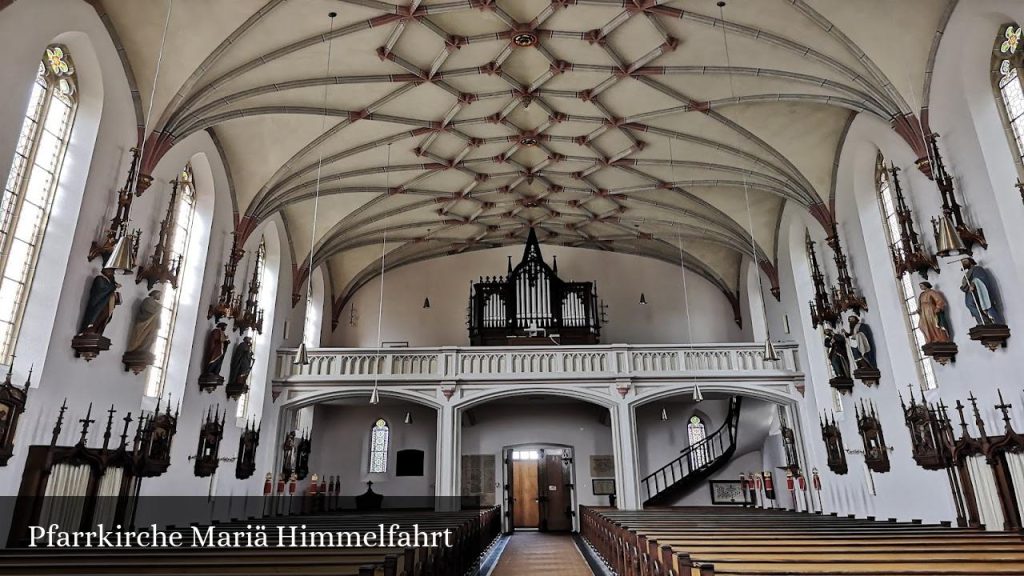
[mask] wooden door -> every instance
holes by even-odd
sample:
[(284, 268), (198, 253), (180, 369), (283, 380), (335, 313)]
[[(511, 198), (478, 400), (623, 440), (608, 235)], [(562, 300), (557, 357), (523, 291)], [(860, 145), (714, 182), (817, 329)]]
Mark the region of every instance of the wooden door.
[(571, 531), (572, 523), (569, 513), (571, 506), (571, 487), (568, 469), (568, 462), (563, 459), (562, 451), (558, 450), (553, 453), (543, 455), (542, 492), (541, 499), (544, 505), (543, 529), (550, 531)]
[(538, 528), (540, 524), (540, 517), (538, 483), (539, 465), (539, 460), (514, 460), (512, 464), (512, 489), (513, 505), (513, 528)]

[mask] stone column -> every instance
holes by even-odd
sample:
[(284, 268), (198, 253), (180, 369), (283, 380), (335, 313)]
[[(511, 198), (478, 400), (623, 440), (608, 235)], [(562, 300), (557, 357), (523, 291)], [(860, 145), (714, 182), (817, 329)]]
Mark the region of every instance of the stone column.
[(435, 496), (446, 498), (438, 503), (444, 503), (445, 509), (458, 509), (452, 507), (454, 503), (451, 498), (459, 495), (458, 474), (458, 467), (461, 461), (459, 442), (461, 431), (456, 416), (456, 409), (446, 401), (438, 411), (437, 448)]
[(624, 400), (619, 402), (611, 409), (613, 442), (615, 455), (617, 506), (621, 510), (639, 510), (642, 506), (642, 502), (637, 455), (637, 446), (635, 420), (633, 408)]

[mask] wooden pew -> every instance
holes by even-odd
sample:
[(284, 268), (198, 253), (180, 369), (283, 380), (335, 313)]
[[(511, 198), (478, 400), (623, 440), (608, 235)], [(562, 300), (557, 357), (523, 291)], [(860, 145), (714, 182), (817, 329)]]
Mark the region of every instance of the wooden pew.
[(588, 508), (581, 509), (581, 532), (612, 570), (621, 576), (800, 575), (868, 575), (897, 574), (962, 575), (1003, 574), (1024, 575), (1024, 540), (1019, 535), (907, 523), (888, 522), (776, 511), (724, 508), (689, 508), (624, 511)]

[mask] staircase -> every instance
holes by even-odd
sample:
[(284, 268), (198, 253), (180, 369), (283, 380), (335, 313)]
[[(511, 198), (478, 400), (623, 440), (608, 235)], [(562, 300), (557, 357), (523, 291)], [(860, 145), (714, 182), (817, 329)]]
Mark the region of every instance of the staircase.
[(735, 453), (741, 397), (732, 397), (730, 401), (728, 414), (722, 426), (703, 440), (682, 450), (679, 457), (641, 480), (647, 496), (643, 506), (659, 506), (670, 505), (723, 467)]

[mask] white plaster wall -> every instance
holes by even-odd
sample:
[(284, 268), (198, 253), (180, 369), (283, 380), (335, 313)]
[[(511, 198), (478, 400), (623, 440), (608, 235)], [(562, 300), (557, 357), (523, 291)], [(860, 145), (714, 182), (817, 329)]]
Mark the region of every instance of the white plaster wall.
[(495, 460), (496, 497), (500, 500), (502, 493), (501, 483), (504, 476), (502, 447), (523, 444), (557, 444), (568, 445), (574, 448), (577, 500), (580, 505), (608, 505), (608, 497), (594, 496), (590, 471), (590, 455), (611, 455), (613, 451), (611, 427), (602, 423), (602, 414), (607, 414), (607, 409), (593, 405), (575, 402), (538, 400), (514, 402), (494, 402), (472, 408), (473, 426), (463, 419), (461, 445), (461, 454), (494, 454)]
[[(565, 247), (544, 245), (541, 250), (548, 264), (557, 255), (559, 276), (568, 281), (596, 281), (599, 299), (606, 303), (609, 323), (602, 328), (601, 343), (674, 343), (691, 341), (687, 331), (680, 268), (666, 263), (628, 255)], [(466, 313), (471, 282), (482, 276), (504, 275), (507, 269), (507, 256), (512, 255), (514, 266), (522, 257), (522, 247), (510, 247), (468, 253), (414, 264), (389, 271), (384, 278), (384, 304), (381, 334), (382, 341), (406, 341), (412, 346), (468, 345)], [(734, 323), (732, 307), (722, 293), (694, 272), (687, 270), (687, 290), (694, 342), (749, 341), (749, 335)], [(357, 292), (341, 313), (339, 325), (331, 341), (335, 346), (376, 346), (380, 279), (376, 278)], [(357, 326), (349, 325), (349, 307), (354, 304), (358, 317)], [(431, 309), (422, 309), (424, 297), (430, 297)], [(641, 292), (645, 294), (648, 305), (638, 304)]]
[[(770, 322), (775, 326), (788, 313), (808, 377), (806, 400), (800, 410), (812, 465), (821, 471), (826, 511), (933, 521), (954, 520), (954, 509), (944, 473), (921, 470), (911, 458), (909, 437), (903, 422), (899, 393), (906, 395), (911, 384), (920, 399), (919, 383), (874, 189), (874, 160), (878, 151), (902, 169), (902, 182), (926, 247), (935, 248), (928, 218), (940, 213), (940, 197), (935, 185), (913, 167), (914, 155), (886, 124), (863, 115), (853, 121), (840, 157), (837, 175), (836, 214), (853, 275), (870, 308), (863, 318), (874, 329), (882, 379), (878, 389), (856, 384), (853, 394), (843, 398), (845, 413), (837, 416), (847, 449), (862, 450), (853, 412), (854, 402), (875, 402), (891, 452), (891, 472), (873, 475), (877, 495), (870, 494), (861, 454), (848, 454), (849, 473), (838, 477), (828, 470), (815, 414), (832, 407), (819, 331), (810, 328), (806, 303), (813, 295), (802, 244), (805, 225), (818, 243), (818, 255), (832, 283), (836, 278), (830, 250), (819, 241), (825, 235), (818, 224), (789, 207), (781, 231), (780, 265), (783, 303), (768, 301)], [(931, 128), (941, 135), (940, 144), (946, 165), (956, 179), (957, 193), (973, 226), (984, 228), (990, 247), (975, 251), (975, 258), (996, 276), (1004, 304), (1004, 313), (1012, 330), (1024, 325), (1024, 306), (1014, 297), (1021, 278), (1022, 248), (1015, 233), (1024, 219), (1024, 208), (1011, 186), (1016, 172), (993, 96), (989, 75), (992, 43), (1001, 23), (1024, 20), (1024, 9), (1019, 2), (983, 0), (960, 3), (943, 35), (932, 80), (930, 110)], [(929, 401), (943, 401), (950, 406), (974, 392), (990, 433), (1002, 427), (994, 407), (1001, 389), (1017, 423), (1024, 424), (1024, 401), (1016, 375), (1024, 354), (1012, 335), (1008, 348), (992, 352), (967, 337), (967, 330), (973, 325), (958, 287), (962, 276), (958, 260), (949, 258), (929, 280), (946, 295), (959, 353), (955, 364), (935, 367), (939, 388), (926, 394)]]
[[(366, 481), (372, 481), (374, 492), (387, 496), (433, 496), (435, 483), (437, 415), (434, 409), (417, 404), (385, 402), (375, 407), (363, 404), (340, 406), (318, 404), (314, 419), (312, 452), (310, 459), (310, 472), (328, 476), (341, 475), (341, 494), (354, 496), (366, 492)], [(385, 474), (369, 473), (369, 445), (371, 428), (378, 418), (383, 418), (389, 423), (390, 435), (388, 470)], [(424, 451), (424, 475), (419, 477), (399, 477), (395, 475), (396, 453), (404, 449), (416, 449)], [(407, 411), (412, 417), (412, 423), (404, 424)]]
[[(86, 289), (101, 263), (85, 261), (90, 243), (98, 237), (113, 211), (114, 191), (122, 185), (127, 170), (128, 152), (136, 137), (134, 110), (121, 62), (103, 24), (88, 3), (71, 0), (54, 0), (45, 2), (16, 2), (0, 14), (0, 84), (9, 90), (0, 113), (0, 163), (7, 171), (36, 67), (45, 45), (54, 39), (66, 43), (73, 52), (81, 79), (82, 101), (49, 226), (43, 241), (39, 270), (29, 300), (25, 326), (18, 344), (15, 380), (22, 382), (30, 364), (35, 364), (34, 384), (10, 464), (0, 469), (0, 494), (17, 493), (28, 445), (48, 443), (59, 406), (66, 397), (69, 408), (58, 444), (72, 444), (78, 440), (78, 422), (91, 402), (95, 420), (87, 441), (92, 446), (100, 445), (107, 408), (114, 407), (119, 418), (129, 411), (137, 418), (141, 408), (152, 408), (153, 401), (143, 398), (144, 376), (125, 373), (120, 360), (136, 303), (148, 292), (145, 284), (136, 285), (133, 277), (121, 277), (123, 303), (105, 332), (114, 345), (92, 362), (74, 358), (69, 342), (77, 329)], [(209, 406), (219, 404), (229, 415), (220, 456), (230, 458), (236, 454), (239, 430), (234, 419), (234, 405), (221, 392), (200, 395), (195, 383), (209, 325), (204, 312), (216, 294), (233, 219), (227, 172), (209, 135), (200, 132), (177, 144), (154, 169), (155, 184), (133, 204), (132, 223), (143, 228), (139, 258), (148, 259), (165, 208), (168, 183), (189, 160), (194, 163), (199, 204), (187, 266), (166, 389), (182, 407), (170, 470), (161, 478), (144, 480), (141, 494), (259, 494), (276, 433), (270, 396), (263, 394), (270, 350), (280, 345), (283, 316), (267, 311), (264, 353), (253, 372), (254, 400), (252, 415), (264, 423), (257, 472), (250, 481), (235, 480), (233, 462), (223, 462), (215, 480), (194, 478), (189, 457), (195, 450), (199, 424)], [(283, 240), (279, 270), (291, 270), (291, 257)], [(287, 310), (289, 285), (278, 293), (276, 309)], [(276, 283), (276, 269), (267, 280)]]

